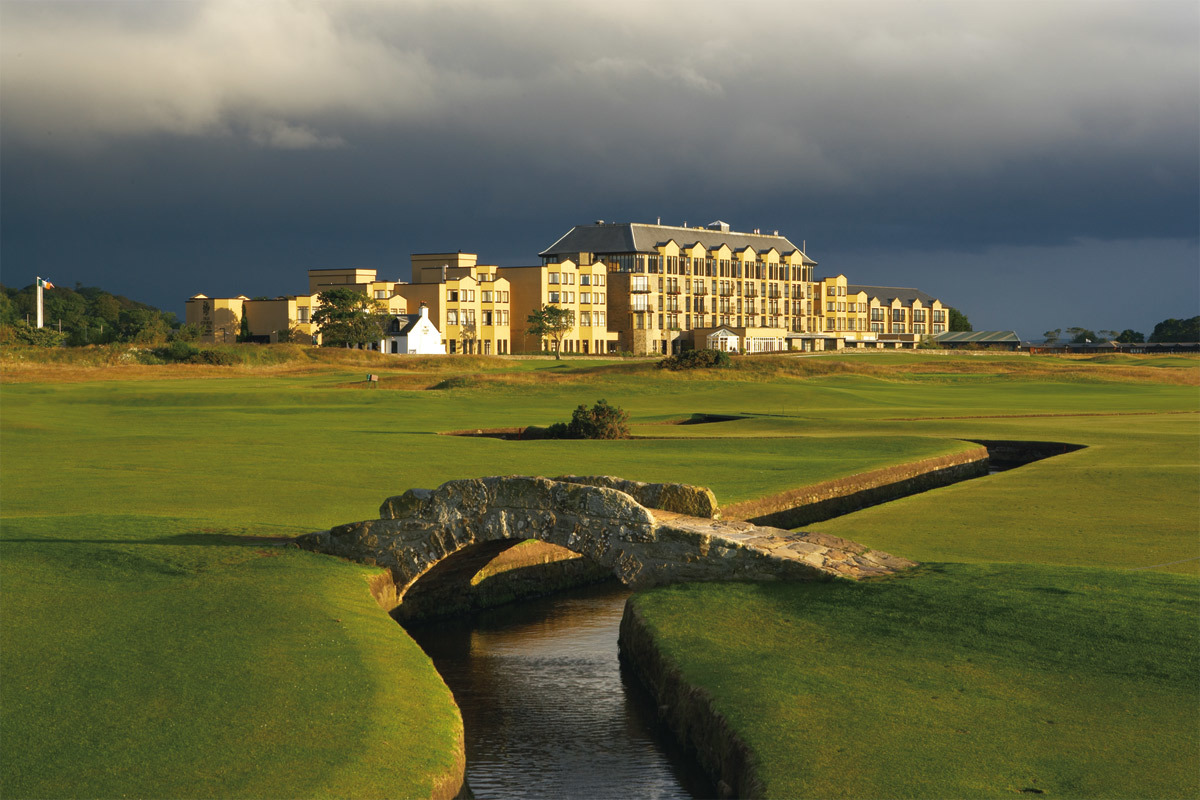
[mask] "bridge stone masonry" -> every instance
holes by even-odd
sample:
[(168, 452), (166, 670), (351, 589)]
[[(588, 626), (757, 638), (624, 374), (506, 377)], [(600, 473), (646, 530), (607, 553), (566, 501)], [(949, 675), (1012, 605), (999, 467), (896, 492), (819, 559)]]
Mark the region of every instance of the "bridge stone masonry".
[(379, 519), (350, 523), (296, 538), (298, 547), (388, 568), (393, 586), (373, 593), (394, 613), (415, 584), (465, 582), (497, 554), (527, 539), (536, 539), (572, 550), (611, 570), (624, 583), (636, 588), (685, 581), (854, 579), (886, 575), (916, 564), (836, 537), (812, 533), (796, 533), (741, 521), (720, 521), (715, 497), (709, 489), (679, 484), (642, 483), (609, 477), (558, 477), (500, 476), (450, 481), (433, 490), (413, 489), (383, 501)]

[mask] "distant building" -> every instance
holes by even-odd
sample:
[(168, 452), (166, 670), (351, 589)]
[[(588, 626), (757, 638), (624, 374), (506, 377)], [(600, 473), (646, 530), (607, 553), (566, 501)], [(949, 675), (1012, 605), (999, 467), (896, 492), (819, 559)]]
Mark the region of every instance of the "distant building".
[(379, 349), (384, 352), (394, 354), (434, 355), (446, 355), (446, 348), (442, 335), (429, 317), (427, 306), (422, 303), (417, 314), (401, 314), (391, 316), (385, 324), (384, 338)]
[(232, 298), (211, 298), (203, 294), (197, 294), (188, 299), (185, 306), (185, 322), (200, 328), (202, 340), (213, 342), (236, 342), (240, 333), (244, 306), (250, 299), (242, 295)]

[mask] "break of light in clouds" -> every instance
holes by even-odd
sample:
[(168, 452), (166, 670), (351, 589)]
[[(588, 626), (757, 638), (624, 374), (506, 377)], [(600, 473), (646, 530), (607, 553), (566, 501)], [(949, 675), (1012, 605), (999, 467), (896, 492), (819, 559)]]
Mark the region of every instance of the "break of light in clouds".
[[(283, 291), (297, 291), (297, 275), (317, 261), (387, 258), (389, 272), (413, 250), (464, 248), (526, 262), (570, 225), (598, 218), (703, 223), (720, 216), (740, 228), (775, 228), (812, 244), (823, 267), (849, 274), (852, 253), (927, 253), (893, 281), (945, 295), (949, 266), (936, 253), (1003, 247), (1057, 247), (1081, 240), (1180, 240), (1164, 276), (1178, 274), (1178, 255), (1194, 251), (1197, 232), (1198, 17), (1195, 2), (1085, 0), (1044, 3), (870, 0), (835, 2), (613, 2), (585, 6), (558, 2), (343, 2), (332, 3), (227, 2), (4, 3), (0, 40), (6, 272), (14, 257), (50, 267), (79, 258), (83, 243), (51, 243), (55, 226), (69, 226), (87, 241), (94, 269), (116, 274), (158, 264), (169, 287), (147, 299), (174, 307), (189, 293), (242, 292), (227, 279), (255, 270)], [(181, 274), (203, 260), (203, 232), (219, 225), (225, 234), (202, 287)], [(1082, 280), (1087, 265), (1068, 259), (1057, 268)]]

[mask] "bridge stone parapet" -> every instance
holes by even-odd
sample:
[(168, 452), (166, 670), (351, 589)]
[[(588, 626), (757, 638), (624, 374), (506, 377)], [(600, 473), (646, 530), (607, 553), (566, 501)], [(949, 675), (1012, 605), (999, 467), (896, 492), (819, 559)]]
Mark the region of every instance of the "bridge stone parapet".
[[(401, 605), (406, 591), (427, 575), (463, 575), (465, 570), (447, 568), (456, 562), (473, 565), (470, 558), (490, 558), (526, 539), (536, 539), (564, 547), (607, 567), (623, 582), (636, 588), (683, 581), (747, 580), (812, 580), (877, 576), (914, 565), (910, 562), (838, 538), (714, 519), (716, 504), (709, 489), (672, 484), (640, 484), (607, 477), (563, 477), (498, 476), (446, 482), (434, 490), (412, 489), (381, 504), (380, 519), (350, 523), (297, 538), (298, 546), (388, 568), (397, 591), (388, 595)], [(668, 508), (649, 508), (636, 498)]]

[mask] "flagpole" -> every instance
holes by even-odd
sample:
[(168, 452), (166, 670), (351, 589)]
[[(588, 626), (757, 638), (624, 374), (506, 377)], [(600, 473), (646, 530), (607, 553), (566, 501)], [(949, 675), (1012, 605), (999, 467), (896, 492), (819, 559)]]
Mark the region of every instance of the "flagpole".
[(43, 282), (39, 275), (36, 280), (37, 292), (37, 323), (36, 327), (40, 329), (43, 327)]

